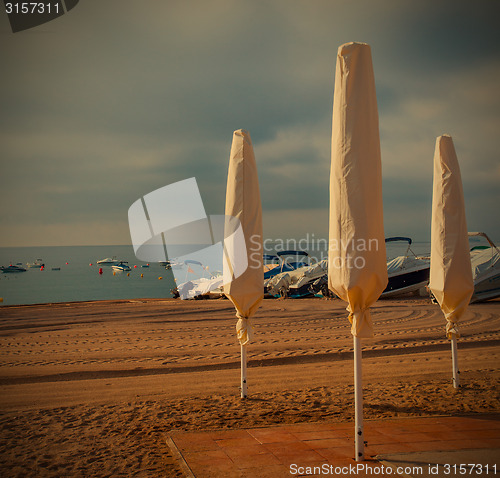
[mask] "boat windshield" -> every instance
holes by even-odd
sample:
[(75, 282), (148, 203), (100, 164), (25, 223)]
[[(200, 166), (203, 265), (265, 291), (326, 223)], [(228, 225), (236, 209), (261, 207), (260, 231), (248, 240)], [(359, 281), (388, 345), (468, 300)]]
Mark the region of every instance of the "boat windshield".
[(282, 251), (277, 253), (277, 254), (282, 262), (293, 269), (296, 269), (300, 267), (308, 266), (312, 263), (309, 259), (308, 253), (304, 251), (295, 251), (292, 250), (288, 251)]

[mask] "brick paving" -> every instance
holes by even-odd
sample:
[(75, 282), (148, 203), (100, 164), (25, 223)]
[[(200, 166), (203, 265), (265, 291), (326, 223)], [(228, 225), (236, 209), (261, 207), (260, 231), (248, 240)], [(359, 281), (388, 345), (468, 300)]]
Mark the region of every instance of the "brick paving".
[[(176, 431), (167, 436), (167, 441), (187, 477), (206, 478), (276, 478), (296, 476), (328, 476), (324, 470), (332, 471), (331, 476), (373, 476), (377, 470), (377, 476), (412, 476), (407, 474), (397, 475), (394, 469), (386, 474), (381, 474), (381, 455), (423, 453), (440, 451), (450, 453), (462, 450), (491, 450), (498, 459), (498, 474), (500, 477), (500, 416), (479, 416), (475, 417), (432, 417), (377, 420), (365, 420), (364, 428), (365, 450), (365, 461), (356, 463), (354, 459), (354, 423), (308, 423), (258, 428), (189, 432)], [(491, 469), (487, 476), (494, 476)]]

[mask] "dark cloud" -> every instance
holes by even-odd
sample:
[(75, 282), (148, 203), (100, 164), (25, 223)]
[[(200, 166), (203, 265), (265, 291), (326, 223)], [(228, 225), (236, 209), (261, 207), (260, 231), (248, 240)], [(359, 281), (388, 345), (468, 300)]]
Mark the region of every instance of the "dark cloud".
[(331, 117), (337, 46), (347, 41), (367, 41), (372, 47), (379, 107), (384, 181), (385, 228), (397, 234), (413, 234), (424, 240), (429, 237), (432, 166), (435, 137), (446, 132), (453, 136), (461, 165), (468, 208), (478, 229), (482, 220), (500, 238), (500, 227), (487, 221), (499, 199), (493, 186), (499, 179), (497, 130), (500, 125), (498, 82), (500, 74), (500, 57), (496, 2), (431, 1), (413, 2), (286, 1), (262, 2), (225, 1), (203, 2), (172, 2), (109, 0), (105, 2), (87, 0), (56, 21), (12, 35), (7, 23), (0, 24), (0, 58), (2, 62), (0, 133), (0, 223), (11, 232), (3, 238), (3, 245), (32, 244), (35, 238), (25, 239), (25, 227), (37, 226), (39, 243), (49, 243), (65, 226), (76, 233), (64, 235), (64, 243), (127, 243), (127, 209), (137, 198), (167, 184), (196, 176), (208, 214), (223, 212), (228, 159), (233, 130), (243, 128), (251, 132), (258, 162), (265, 219), (270, 236), (302, 234), (305, 227), (326, 233)]

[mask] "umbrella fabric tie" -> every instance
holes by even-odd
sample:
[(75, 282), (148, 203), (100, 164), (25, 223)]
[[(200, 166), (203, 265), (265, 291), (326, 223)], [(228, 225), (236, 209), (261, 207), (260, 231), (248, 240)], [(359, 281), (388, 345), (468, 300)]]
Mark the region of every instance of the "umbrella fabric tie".
[(462, 314), (465, 308), (460, 305), (453, 310), (444, 313), (446, 321), (446, 335), (448, 339), (452, 339), (454, 334), (456, 338), (460, 337), (459, 328), (459, 321)]
[(346, 310), (350, 313), (348, 318), (352, 326), (351, 329), (351, 335), (362, 338), (369, 338), (373, 337), (373, 328), (370, 310), (370, 308), (368, 307), (361, 308), (353, 312), (350, 309), (349, 305)]
[(250, 342), (253, 337), (253, 328), (250, 322), (250, 318), (244, 317), (237, 315), (238, 319), (236, 326), (236, 330), (238, 339), (241, 345), (246, 345)]
[(448, 339), (452, 339), (454, 334), (457, 338), (460, 337), (459, 328), (458, 324), (450, 320), (447, 320), (446, 329), (446, 334)]

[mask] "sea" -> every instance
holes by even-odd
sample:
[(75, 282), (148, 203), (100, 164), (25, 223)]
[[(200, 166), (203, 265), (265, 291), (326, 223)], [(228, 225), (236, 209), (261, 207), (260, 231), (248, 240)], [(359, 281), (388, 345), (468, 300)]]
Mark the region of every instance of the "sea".
[[(78, 301), (109, 300), (151, 298), (172, 298), (171, 290), (175, 287), (177, 278), (179, 283), (200, 277), (208, 277), (215, 266), (211, 264), (205, 270), (192, 265), (187, 270), (177, 271), (168, 270), (159, 263), (147, 263), (136, 258), (132, 246), (121, 245), (117, 246), (57, 246), (35, 247), (0, 247), (0, 265), (20, 264), (24, 267), (40, 258), (44, 264), (43, 270), (28, 267), (25, 273), (0, 273), (0, 306)], [(99, 266), (97, 261), (109, 257), (115, 257), (119, 260), (127, 261), (132, 270), (128, 273), (124, 272), (113, 273), (112, 266)], [(317, 261), (327, 257), (326, 241), (309, 242), (304, 249)], [(391, 258), (406, 253), (407, 243), (387, 243), (387, 257)], [(413, 252), (418, 255), (430, 255), (430, 242), (414, 242), (411, 247)], [(265, 253), (269, 254), (277, 250), (282, 250), (294, 244), (281, 242), (265, 243)]]
[[(150, 263), (148, 267), (141, 267), (148, 264), (135, 258), (132, 246), (49, 246), (45, 247), (16, 247), (0, 248), (0, 265), (20, 264), (28, 270), (21, 273), (0, 273), (0, 306), (11, 305), (118, 299), (155, 298), (163, 298), (172, 297), (171, 290), (175, 285), (173, 273), (158, 263)], [(95, 263), (99, 260), (115, 256), (119, 260), (128, 261), (131, 271), (113, 273), (112, 266), (101, 266)], [(44, 269), (27, 268), (26, 263), (31, 263), (40, 258), (44, 264)], [(98, 272), (102, 267), (102, 275)]]

